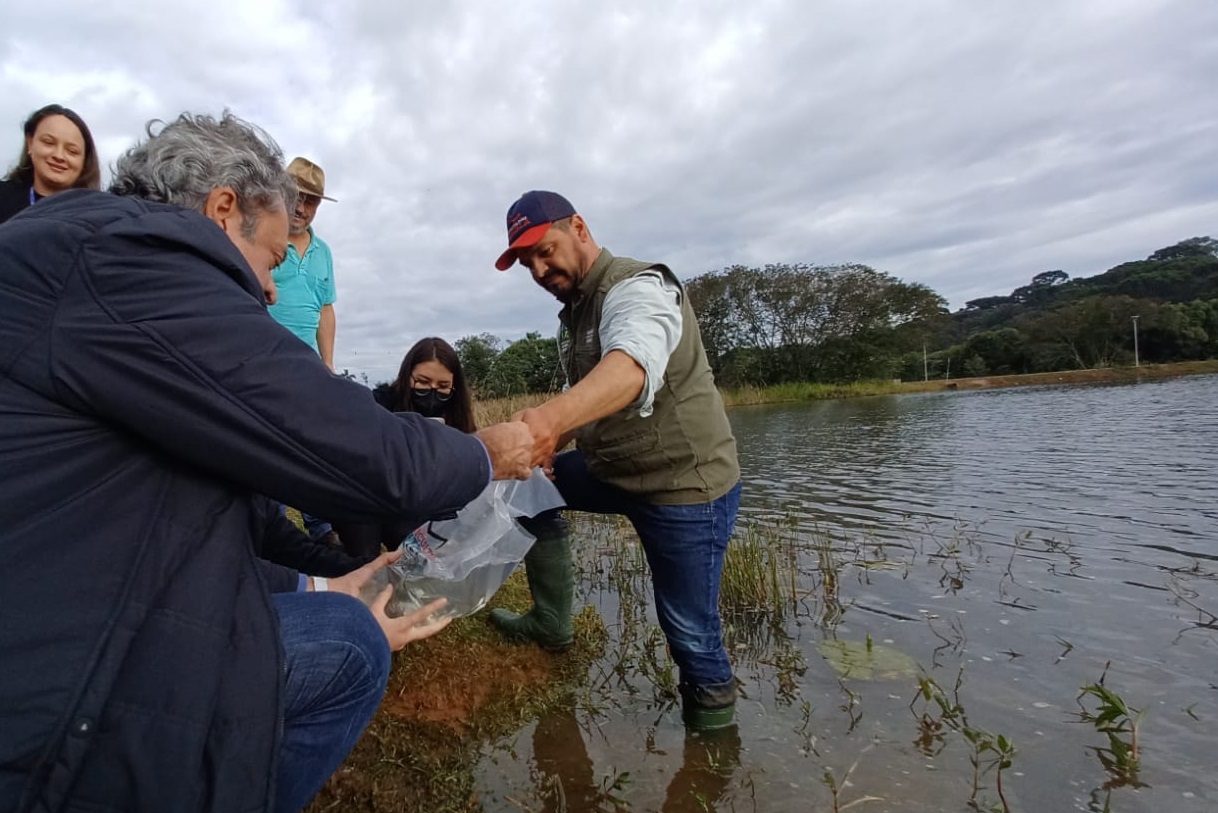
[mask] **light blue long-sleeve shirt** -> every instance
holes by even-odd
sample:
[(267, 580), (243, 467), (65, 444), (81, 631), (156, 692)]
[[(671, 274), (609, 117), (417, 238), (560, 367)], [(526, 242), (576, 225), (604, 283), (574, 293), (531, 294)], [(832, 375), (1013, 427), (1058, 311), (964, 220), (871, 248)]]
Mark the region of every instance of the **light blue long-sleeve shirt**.
[(641, 394), (628, 408), (637, 410), (639, 417), (647, 417), (652, 413), (655, 393), (662, 384), (668, 362), (682, 335), (681, 289), (659, 270), (646, 270), (619, 283), (607, 293), (603, 302), (599, 335), (602, 357), (613, 350), (620, 350), (637, 362), (645, 371), (645, 382)]

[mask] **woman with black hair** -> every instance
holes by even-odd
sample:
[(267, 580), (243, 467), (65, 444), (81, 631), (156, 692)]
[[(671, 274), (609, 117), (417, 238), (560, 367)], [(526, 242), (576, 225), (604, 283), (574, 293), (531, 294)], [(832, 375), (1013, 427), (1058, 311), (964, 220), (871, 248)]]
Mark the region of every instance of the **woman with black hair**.
[[(380, 405), (393, 412), (414, 412), (434, 419), (467, 433), (475, 432), (471, 391), (465, 378), (457, 352), (442, 338), (430, 337), (419, 340), (407, 353), (401, 364), (397, 378), (392, 383), (379, 385), (373, 392), (374, 398)], [(365, 558), (378, 556), (383, 545), (390, 550), (395, 549), (414, 526), (388, 524), (332, 523), (344, 550), (353, 557)]]

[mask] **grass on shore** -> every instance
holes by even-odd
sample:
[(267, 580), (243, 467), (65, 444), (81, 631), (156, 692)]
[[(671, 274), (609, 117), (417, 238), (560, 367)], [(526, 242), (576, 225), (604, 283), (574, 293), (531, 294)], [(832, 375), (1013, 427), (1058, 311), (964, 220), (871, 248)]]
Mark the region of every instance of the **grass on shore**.
[[(486, 612), (456, 620), (438, 636), (414, 643), (395, 654), (387, 691), (380, 709), (351, 754), (305, 811), (311, 813), (326, 811), (393, 811), (397, 813), (458, 813), (483, 809), (475, 794), (473, 769), (483, 744), (516, 731), (530, 720), (570, 702), (577, 688), (586, 684), (589, 667), (603, 652), (608, 635), (604, 623), (593, 607), (585, 607), (575, 617), (575, 642), (568, 652), (552, 655), (535, 646), (508, 641), (489, 624)], [(517, 611), (527, 610), (531, 603), (523, 571), (516, 572), (490, 603)]]

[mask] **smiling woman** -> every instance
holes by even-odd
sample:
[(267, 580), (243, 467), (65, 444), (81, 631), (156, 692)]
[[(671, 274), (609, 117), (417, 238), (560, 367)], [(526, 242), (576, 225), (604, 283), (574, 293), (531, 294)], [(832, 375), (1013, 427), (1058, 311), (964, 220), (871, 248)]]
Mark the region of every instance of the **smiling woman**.
[(71, 188), (100, 189), (100, 167), (92, 135), (82, 118), (70, 109), (57, 104), (49, 104), (32, 113), (24, 123), (24, 138), (17, 163), (0, 184), (0, 223), (43, 198)]

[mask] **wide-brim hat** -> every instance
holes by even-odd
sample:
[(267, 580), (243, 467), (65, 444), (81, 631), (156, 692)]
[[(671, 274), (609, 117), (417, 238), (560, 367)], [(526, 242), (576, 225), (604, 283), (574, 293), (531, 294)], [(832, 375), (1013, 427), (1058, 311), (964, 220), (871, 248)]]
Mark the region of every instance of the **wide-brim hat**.
[(567, 199), (554, 192), (535, 190), (524, 193), (509, 209), (506, 218), (509, 246), (496, 262), (496, 269), (507, 270), (517, 260), (519, 251), (534, 245), (547, 233), (552, 223), (575, 215), (576, 211)]
[(287, 168), (287, 172), (296, 182), (298, 189), (301, 193), (312, 195), (331, 201), (336, 201), (336, 199), (325, 195), (325, 172), (317, 165), (304, 157), (297, 157), (292, 159)]

